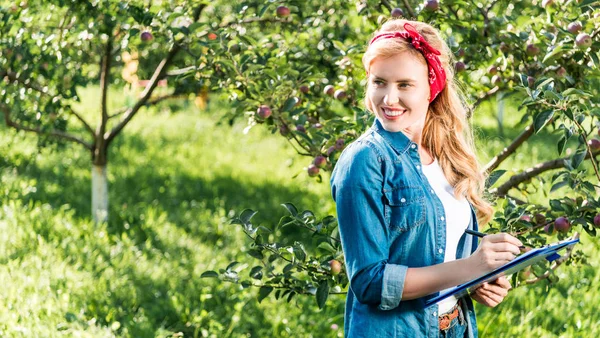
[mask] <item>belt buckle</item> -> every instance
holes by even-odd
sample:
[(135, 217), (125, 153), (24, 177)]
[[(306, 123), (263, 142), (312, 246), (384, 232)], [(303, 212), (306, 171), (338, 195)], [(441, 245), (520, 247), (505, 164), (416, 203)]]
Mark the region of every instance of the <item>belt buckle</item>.
[(458, 304), (456, 304), (451, 311), (440, 316), (439, 316), (438, 320), (439, 324), (439, 329), (443, 331), (448, 330), (453, 319), (459, 317), (459, 308)]

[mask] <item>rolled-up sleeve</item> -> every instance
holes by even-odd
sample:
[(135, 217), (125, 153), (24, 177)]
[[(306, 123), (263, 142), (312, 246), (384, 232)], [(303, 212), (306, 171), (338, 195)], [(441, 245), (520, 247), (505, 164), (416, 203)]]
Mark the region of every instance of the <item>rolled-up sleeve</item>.
[(382, 310), (389, 310), (398, 306), (402, 297), (403, 289), (407, 270), (406, 266), (389, 263), (389, 231), (386, 223), (383, 193), (383, 177), (381, 164), (375, 152), (367, 146), (353, 148), (341, 157), (337, 164), (332, 177), (332, 194), (336, 204), (339, 228), (351, 290), (359, 302), (364, 304), (377, 305)]

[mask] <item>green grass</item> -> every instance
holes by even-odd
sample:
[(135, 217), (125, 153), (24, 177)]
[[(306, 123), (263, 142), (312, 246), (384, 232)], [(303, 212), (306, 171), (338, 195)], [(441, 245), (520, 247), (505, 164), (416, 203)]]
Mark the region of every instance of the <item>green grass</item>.
[[(232, 127), (215, 125), (220, 112), (228, 107), (213, 101), (208, 112), (199, 112), (191, 106), (176, 115), (164, 109), (141, 112), (115, 141), (109, 153), (110, 223), (96, 226), (90, 220), (90, 156), (85, 150), (73, 145), (38, 148), (35, 136), (0, 128), (0, 200), (0, 323), (0, 336), (15, 337), (122, 337), (166, 337), (182, 335), (190, 337), (342, 337), (344, 297), (332, 295), (325, 309), (319, 311), (312, 297), (297, 296), (291, 304), (269, 297), (259, 304), (256, 300), (256, 290), (243, 290), (237, 285), (199, 278), (203, 271), (223, 267), (235, 259), (250, 267), (253, 262), (240, 253), (249, 244), (239, 227), (228, 224), (228, 219), (246, 208), (258, 209), (257, 222), (270, 227), (286, 212), (279, 203), (292, 202), (302, 208), (311, 209), (321, 216), (335, 213), (326, 176), (321, 184), (307, 177), (303, 170), (310, 160), (298, 157), (280, 136), (272, 135), (258, 125), (245, 135), (243, 120)], [(504, 303), (494, 309), (478, 307), (479, 325), (483, 337), (542, 336), (587, 337), (600, 335), (596, 311), (600, 296), (599, 263), (590, 258), (590, 265), (583, 267), (563, 266), (559, 271), (560, 281), (547, 292), (543, 283), (513, 291)], [(555, 155), (555, 150), (542, 145), (550, 139), (549, 133), (540, 133), (524, 146), (524, 151), (509, 158), (502, 168), (523, 168)], [(476, 116), (481, 157), (486, 160), (508, 143), (507, 139), (494, 136), (495, 123), (489, 112)], [(584, 237), (582, 243), (591, 258), (600, 252), (598, 240)], [(288, 240), (309, 238), (307, 233), (289, 231)], [(519, 133), (516, 128), (506, 127), (506, 135), (510, 138)], [(88, 88), (84, 94), (97, 101), (97, 91)], [(514, 124), (514, 112), (507, 115), (506, 126)]]

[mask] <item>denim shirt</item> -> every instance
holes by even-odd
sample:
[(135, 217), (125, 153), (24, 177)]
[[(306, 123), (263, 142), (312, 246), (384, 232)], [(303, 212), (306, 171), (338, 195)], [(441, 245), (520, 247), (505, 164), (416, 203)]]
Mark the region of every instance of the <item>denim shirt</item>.
[[(345, 337), (439, 337), (438, 306), (424, 307), (424, 301), (440, 293), (412, 300), (401, 301), (407, 269), (411, 267), (421, 267), (444, 263), (446, 232), (445, 214), (443, 206), (421, 170), (421, 164), (416, 145), (401, 132), (387, 132), (376, 118), (373, 126), (343, 151), (333, 171), (331, 179), (332, 194), (336, 203), (339, 227), (346, 268), (350, 282), (345, 311)], [(475, 315), (470, 297), (466, 296), (459, 300), (468, 324), (467, 337), (477, 337), (477, 331)], [(478, 242), (464, 233), (460, 240), (456, 255), (457, 259), (468, 257), (475, 251)], [(477, 230), (477, 222), (472, 205), (470, 229)]]

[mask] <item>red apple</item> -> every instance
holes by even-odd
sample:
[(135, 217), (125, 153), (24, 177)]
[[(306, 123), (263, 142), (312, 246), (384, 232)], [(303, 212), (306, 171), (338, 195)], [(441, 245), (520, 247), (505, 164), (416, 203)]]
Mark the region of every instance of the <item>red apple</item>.
[(577, 46), (581, 49), (586, 49), (592, 45), (592, 40), (590, 36), (586, 33), (582, 33), (578, 34), (575, 40)]
[(309, 91), (310, 90), (308, 85), (301, 85), (299, 88), (300, 92), (304, 93), (302, 94), (307, 94)]
[(528, 215), (524, 215), (520, 217), (520, 221), (521, 220), (528, 222), (531, 222), (531, 217)]
[(268, 118), (271, 114), (272, 113), (270, 107), (266, 105), (261, 105), (257, 110), (257, 112), (258, 116), (264, 119)]
[(533, 87), (535, 83), (535, 78), (531, 76), (528, 76), (527, 79), (528, 84), (530, 88), (534, 88)]
[(151, 32), (147, 31), (143, 31), (140, 36), (141, 40), (144, 42), (148, 42), (152, 40), (153, 38), (153, 36)]
[(560, 77), (564, 77), (566, 74), (566, 69), (564, 67), (560, 67), (556, 72), (556, 74)]
[(459, 61), (455, 63), (455, 70), (457, 73), (460, 72), (464, 71), (466, 68), (465, 62)]
[(341, 271), (342, 266), (340, 262), (334, 259), (334, 260), (329, 261), (331, 271), (333, 275), (338, 275)]
[(346, 98), (347, 96), (346, 91), (342, 89), (337, 89), (334, 94), (334, 98), (339, 99), (337, 100), (342, 100)]
[(548, 223), (550, 224), (545, 225), (543, 230), (544, 230), (545, 233), (550, 235), (551, 234), (553, 233), (554, 229), (554, 227), (552, 223)]
[(497, 74), (498, 69), (497, 67), (492, 65), (492, 66), (489, 67), (487, 71), (489, 75), (493, 75)]
[(290, 10), (288, 7), (284, 6), (278, 6), (276, 10), (276, 15), (279, 17), (286, 17), (290, 15)]
[(216, 40), (217, 38), (217, 34), (213, 33), (213, 32), (209, 33), (208, 32), (207, 39), (213, 41), (211, 40)]
[(335, 145), (335, 149), (338, 150), (342, 150), (344, 147), (345, 142), (344, 139), (340, 139), (342, 138), (338, 139), (337, 138)]
[(334, 95), (335, 89), (333, 85), (327, 85), (324, 89), (324, 93), (327, 95), (332, 96)]
[(570, 223), (567, 218), (563, 217), (560, 217), (556, 219), (554, 223), (556, 230), (562, 232), (567, 232), (571, 226)]
[(424, 7), (427, 10), (431, 11), (435, 11), (439, 9), (439, 1), (437, 0), (427, 0)]
[(299, 124), (297, 125), (296, 126), (296, 130), (300, 132), (306, 133), (306, 130), (304, 126)]
[(598, 214), (594, 217), (593, 222), (595, 227), (600, 228), (600, 214)]
[(327, 162), (327, 158), (321, 155), (319, 155), (314, 158), (313, 163), (316, 167), (321, 168), (325, 167), (325, 166)]
[(567, 29), (570, 33), (575, 34), (576, 34), (580, 32), (582, 28), (582, 26), (581, 22), (577, 21), (575, 21), (568, 24)]
[(395, 18), (402, 17), (404, 15), (402, 9), (398, 8), (393, 8), (391, 12), (391, 16)]
[(319, 173), (319, 168), (314, 165), (315, 164), (310, 164), (307, 169), (308, 174), (310, 177), (314, 177), (318, 175)]
[(594, 151), (600, 150), (600, 140), (596, 139), (590, 139), (589, 141), (588, 139), (588, 144), (593, 152)]

